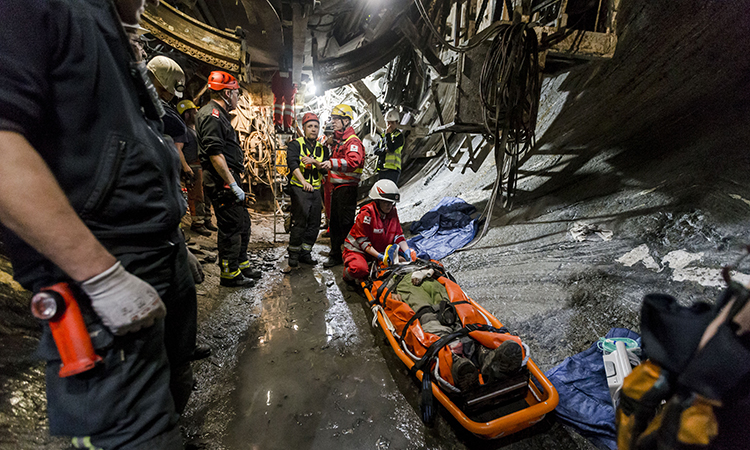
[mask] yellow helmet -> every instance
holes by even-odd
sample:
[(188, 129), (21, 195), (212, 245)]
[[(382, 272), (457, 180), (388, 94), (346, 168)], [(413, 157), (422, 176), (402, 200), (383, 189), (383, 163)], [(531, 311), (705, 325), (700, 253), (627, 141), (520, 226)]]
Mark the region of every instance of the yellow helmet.
[(344, 104), (339, 104), (332, 109), (331, 116), (337, 116), (346, 117), (353, 121), (354, 119), (354, 112), (352, 108), (348, 105)]
[(192, 109), (197, 109), (197, 106), (190, 100), (183, 100), (178, 103), (176, 108), (178, 113), (181, 115), (187, 110)]

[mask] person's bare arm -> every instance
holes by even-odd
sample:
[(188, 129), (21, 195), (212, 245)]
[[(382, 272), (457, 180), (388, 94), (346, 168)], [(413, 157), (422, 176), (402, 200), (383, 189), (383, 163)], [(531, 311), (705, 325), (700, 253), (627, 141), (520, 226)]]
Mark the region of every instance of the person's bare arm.
[(210, 160), (213, 166), (217, 171), (224, 181), (229, 185), (236, 182), (227, 165), (226, 160), (223, 154), (219, 154), (217, 155), (210, 155)]
[(183, 172), (190, 176), (193, 176), (193, 172), (186, 160), (183, 150), (184, 148), (184, 143), (180, 142), (175, 142), (174, 144), (177, 149), (180, 160), (181, 165)]
[(0, 221), (9, 229), (55, 264), (76, 281), (86, 280), (105, 271), (115, 264), (116, 260), (98, 241), (74, 211), (45, 162), (24, 137), (18, 133), (0, 130), (0, 153), (3, 157), (3, 162), (0, 166)]

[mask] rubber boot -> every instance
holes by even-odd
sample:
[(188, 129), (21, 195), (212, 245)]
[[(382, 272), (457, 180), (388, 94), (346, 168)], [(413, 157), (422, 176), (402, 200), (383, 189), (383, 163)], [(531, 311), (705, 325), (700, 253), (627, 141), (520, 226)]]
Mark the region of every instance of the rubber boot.
[(288, 261), (289, 266), (292, 267), (297, 267), (299, 264), (299, 260), (300, 256), (299, 252), (289, 252)]
[(305, 253), (301, 253), (299, 257), (299, 261), (305, 264), (314, 265), (318, 264), (317, 263), (317, 259), (316, 261), (312, 256), (310, 252), (303, 252)]
[(245, 278), (257, 279), (261, 278), (262, 274), (260, 271), (252, 268), (249, 260), (245, 260), (244, 262), (240, 263), (239, 267), (242, 274)]

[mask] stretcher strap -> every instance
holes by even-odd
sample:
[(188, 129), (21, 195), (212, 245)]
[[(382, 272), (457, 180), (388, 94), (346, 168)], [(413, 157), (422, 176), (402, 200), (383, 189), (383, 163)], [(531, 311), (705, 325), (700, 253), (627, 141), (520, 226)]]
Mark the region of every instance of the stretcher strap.
[(378, 290), (378, 298), (381, 304), (385, 304), (385, 302), (388, 297), (403, 279), (405, 276), (405, 274), (397, 274), (394, 278), (385, 292), (381, 298), (382, 289), (386, 284), (384, 283)]
[[(421, 308), (408, 320), (403, 329), (401, 335), (400, 333), (399, 339), (402, 343), (404, 341), (406, 334), (408, 330), (415, 321), (419, 319), (426, 313), (435, 311), (430, 305), (426, 305)], [(464, 300), (450, 303), (453, 305), (466, 304), (470, 304), (470, 302)]]
[[(413, 262), (396, 266), (392, 268), (386, 269), (385, 276), (381, 276), (382, 282), (371, 302), (367, 302), (370, 306), (376, 302), (384, 304), (388, 296), (403, 279), (406, 274), (427, 268), (431, 268), (436, 271), (442, 276), (446, 276), (454, 282), (455, 280), (443, 267), (431, 261), (417, 260)], [(390, 286), (387, 291), (383, 294), (385, 287)], [(389, 282), (395, 278), (393, 283)], [(459, 304), (458, 301), (453, 304)]]
[(434, 311), (431, 305), (425, 305), (418, 310), (407, 322), (404, 327), (399, 338), (400, 341), (404, 341), (407, 332), (411, 325), (417, 320), (421, 318), (424, 314), (429, 313)]
[(444, 336), (429, 346), (423, 356), (410, 370), (410, 374), (416, 374), (416, 372), (422, 370), (429, 365), (432, 360), (436, 357), (440, 349), (447, 345), (454, 340), (458, 338), (463, 337), (474, 331), (483, 331), (494, 332), (508, 335), (509, 331), (506, 327), (496, 328), (488, 325), (478, 324), (470, 324), (457, 331), (448, 335)]

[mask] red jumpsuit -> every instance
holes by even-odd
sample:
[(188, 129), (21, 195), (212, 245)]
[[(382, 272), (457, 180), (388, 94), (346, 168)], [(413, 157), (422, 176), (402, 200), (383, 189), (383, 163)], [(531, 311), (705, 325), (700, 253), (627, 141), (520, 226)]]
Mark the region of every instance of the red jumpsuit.
[(330, 259), (340, 262), (342, 258), (341, 247), (355, 220), (357, 201), (357, 187), (360, 180), (365, 157), (363, 145), (354, 132), (353, 128), (349, 126), (344, 130), (334, 132), (334, 141), (329, 161), (331, 165), (328, 175), (328, 181), (331, 187), (329, 221), (331, 245)]
[(405, 240), (399, 218), (395, 206), (384, 218), (378, 209), (375, 202), (371, 202), (361, 208), (354, 224), (345, 241), (343, 254), (344, 262), (344, 279), (365, 279), (369, 274), (368, 262), (375, 260), (372, 256), (366, 253), (367, 248), (372, 247), (379, 253), (383, 253), (388, 245), (397, 244)]
[(274, 95), (274, 110), (273, 121), (275, 126), (285, 128), (288, 132), (292, 127), (295, 111), (295, 95), (297, 90), (292, 81), (292, 72), (277, 72), (273, 76), (271, 86), (272, 91)]

